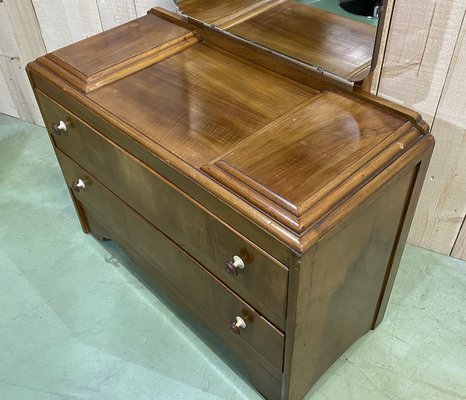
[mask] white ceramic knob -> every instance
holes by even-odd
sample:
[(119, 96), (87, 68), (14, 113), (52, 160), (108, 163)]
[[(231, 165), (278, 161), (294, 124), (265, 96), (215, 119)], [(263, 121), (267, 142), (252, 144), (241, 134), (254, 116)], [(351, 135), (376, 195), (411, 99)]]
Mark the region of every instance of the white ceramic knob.
[(71, 186), (74, 191), (79, 192), (84, 189), (85, 189), (86, 186), (83, 180), (82, 179), (78, 179), (78, 181), (76, 181), (72, 182)]
[(67, 126), (65, 122), (63, 121), (61, 121), (57, 124), (52, 124), (52, 130), (54, 134), (58, 135), (58, 136), (67, 131)]
[(235, 255), (232, 261), (227, 261), (225, 264), (226, 271), (231, 274), (237, 275), (238, 274), (238, 270), (241, 269), (241, 270), (245, 268), (245, 265), (243, 261), (240, 257)]
[(236, 318), (236, 322), (235, 326), (239, 328), (243, 328), (242, 329), (246, 328), (246, 324), (244, 320), (241, 317), (237, 316)]
[(239, 335), (240, 333), (240, 328), (242, 329), (246, 328), (246, 324), (244, 320), (241, 317), (237, 316), (236, 318), (236, 322), (231, 322), (230, 325), (230, 331), (234, 334)]

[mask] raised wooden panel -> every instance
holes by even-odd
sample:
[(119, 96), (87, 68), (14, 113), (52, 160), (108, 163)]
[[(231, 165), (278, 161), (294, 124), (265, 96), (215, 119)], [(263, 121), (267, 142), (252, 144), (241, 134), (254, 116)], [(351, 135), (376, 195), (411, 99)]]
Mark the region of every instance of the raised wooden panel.
[[(174, 26), (152, 14), (150, 14), (139, 19), (130, 22), (116, 28), (91, 37), (84, 43), (65, 47), (53, 52), (54, 60), (59, 59), (87, 77), (89, 77), (103, 70), (115, 65), (120, 64), (128, 59), (157, 47), (179, 37), (189, 33), (189, 31), (180, 27)], [(90, 57), (85, 55), (90, 53), (96, 56)]]
[[(213, 164), (206, 165), (201, 168), (219, 181), (270, 214), (275, 206), (281, 208), (274, 215), (280, 222), (297, 232), (301, 232), (322, 217), (318, 209), (330, 210), (373, 175), (369, 170), (377, 164), (376, 158), (384, 152), (395, 157), (399, 156), (422, 136), (404, 119), (392, 114), (383, 113), (380, 109), (369, 107), (366, 103), (352, 99), (342, 94), (325, 92), (266, 129), (261, 131), (220, 158)], [(351, 178), (358, 170), (363, 171), (364, 180), (351, 182)], [(395, 153), (389, 152), (390, 146)]]
[[(40, 59), (42, 64), (56, 70), (57, 74), (61, 75), (72, 85), (84, 92), (94, 90), (104, 85), (122, 78), (172, 55), (197, 42), (194, 34), (190, 31), (167, 22), (152, 13), (143, 17), (97, 35), (84, 42), (58, 50)], [(86, 57), (90, 53), (95, 54), (95, 57)]]

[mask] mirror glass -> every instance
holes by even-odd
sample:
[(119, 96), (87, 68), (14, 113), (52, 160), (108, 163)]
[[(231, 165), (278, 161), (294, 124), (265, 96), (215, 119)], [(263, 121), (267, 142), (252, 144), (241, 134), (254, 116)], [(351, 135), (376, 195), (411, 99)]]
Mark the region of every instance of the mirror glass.
[(379, 26), (383, 17), (383, 0), (175, 0), (176, 6), (181, 14), (213, 26), (254, 43), (311, 66), (322, 73), (329, 73), (354, 82), (363, 80), (375, 66), (373, 59), (376, 50), (377, 37), (381, 30)]

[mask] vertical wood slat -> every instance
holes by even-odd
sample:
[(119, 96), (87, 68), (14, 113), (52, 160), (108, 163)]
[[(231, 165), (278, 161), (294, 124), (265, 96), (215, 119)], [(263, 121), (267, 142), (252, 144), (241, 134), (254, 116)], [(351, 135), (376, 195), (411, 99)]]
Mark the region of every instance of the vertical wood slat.
[(31, 107), (32, 100), (31, 95), (30, 86), (26, 78), (24, 79), (25, 72), (18, 57), (2, 57), (0, 59), (0, 69), (3, 75), (9, 77), (6, 81), (6, 85), (8, 89), (8, 93), (13, 101), (17, 116), (23, 120), (37, 123), (41, 123), (42, 120), (38, 111), (35, 107)]
[[(4, 57), (10, 59), (18, 56), (18, 50), (6, 9), (5, 3), (0, 3), (0, 62), (1, 64)], [(17, 117), (19, 116), (13, 99), (9, 87), (10, 80), (13, 78), (5, 74), (0, 67), (0, 113), (3, 113)]]
[(396, 0), (386, 50), (385, 59), (381, 70), (378, 95), (413, 108), (420, 112), (432, 126), (432, 132), (436, 138), (437, 143), (410, 234), (409, 242), (439, 252), (459, 257), (464, 256), (458, 234), (466, 212), (466, 167), (465, 120), (466, 76), (465, 72), (466, 60), (464, 53), (464, 17), (466, 5), (463, 0), (452, 0), (441, 2), (434, 0), (418, 1)]
[(45, 1), (37, 0), (32, 0), (47, 51), (50, 52), (103, 31), (96, 0), (49, 0)]
[(103, 29), (106, 30), (136, 18), (136, 7), (134, 1), (130, 0), (97, 0), (97, 4)]
[(174, 2), (173, 0), (134, 0), (135, 5), (137, 14), (138, 18), (139, 17), (146, 15), (147, 11), (154, 7), (155, 7), (159, 6), (171, 11), (175, 11), (175, 7)]
[[(19, 117), (15, 104), (9, 90), (9, 86), (1, 68), (0, 69), (0, 113), (2, 113), (16, 117)], [(0, 55), (0, 59), (2, 58)]]
[(383, 97), (413, 108), (420, 112), (430, 125), (433, 121), (438, 105), (457, 38), (465, 6), (464, 0), (449, 0), (441, 2), (437, 0), (396, 0), (392, 20), (378, 92)]
[(453, 250), (451, 254), (454, 257), (461, 259), (466, 260), (466, 217), (463, 223), (462, 228), (456, 240)]
[(4, 2), (0, 2), (0, 55), (7, 57), (18, 57), (19, 51), (13, 31), (11, 23), (8, 15), (8, 11)]
[(31, 0), (4, 0), (4, 2), (13, 30), (19, 52), (19, 56), (23, 61), (28, 62), (45, 53), (45, 48), (42, 36)]
[[(415, 220), (415, 228), (412, 239), (417, 244), (445, 254), (451, 254), (462, 258), (466, 253), (462, 234), (459, 241), (457, 238), (466, 215), (466, 80), (466, 21), (463, 19), (447, 79), (432, 128), (437, 140), (435, 155), (431, 163), (428, 173), (429, 178), (425, 185), (424, 191)], [(462, 16), (466, 16), (466, 9)]]
[[(17, 116), (30, 122), (41, 123), (42, 119), (40, 115), (39, 110), (35, 102), (32, 90), (28, 82), (24, 67), (28, 62), (45, 53), (45, 48), (32, 4), (30, 0), (4, 0), (0, 6), (0, 17), (2, 40), (0, 46), (0, 67), (5, 84), (2, 85), (2, 92), (8, 90), (7, 98), (12, 98)], [(9, 110), (11, 106), (6, 105)], [(1, 111), (7, 111), (2, 108)]]

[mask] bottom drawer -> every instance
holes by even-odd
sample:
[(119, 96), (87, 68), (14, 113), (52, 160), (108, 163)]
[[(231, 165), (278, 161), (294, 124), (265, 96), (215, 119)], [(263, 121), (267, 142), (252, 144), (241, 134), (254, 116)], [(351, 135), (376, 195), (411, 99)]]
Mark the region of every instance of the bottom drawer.
[[(212, 332), (221, 338), (237, 356), (256, 387), (269, 399), (280, 399), (281, 376), (284, 346), (284, 335), (274, 327), (245, 302), (226, 287), (179, 247), (130, 208), (101, 184), (61, 152), (57, 151), (58, 158), (69, 187), (80, 179), (84, 182), (85, 188), (73, 193), (75, 199), (82, 208), (91, 232), (101, 235), (103, 229), (108, 237), (117, 242), (141, 268), (149, 280), (165, 291), (174, 302), (205, 325)], [(232, 334), (230, 324), (239, 316), (246, 322), (246, 328), (238, 328), (240, 334)]]

